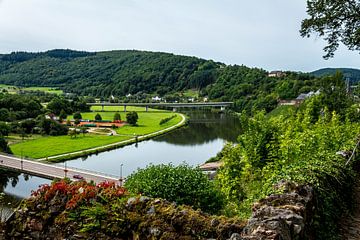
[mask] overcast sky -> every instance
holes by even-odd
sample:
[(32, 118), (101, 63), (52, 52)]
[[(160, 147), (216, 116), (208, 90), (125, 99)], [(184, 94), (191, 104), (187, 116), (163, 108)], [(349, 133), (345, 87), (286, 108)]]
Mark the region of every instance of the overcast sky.
[(347, 67), (360, 68), (360, 56), (358, 52), (352, 52), (343, 47), (337, 52), (334, 59), (328, 60), (323, 60), (323, 49), (325, 42), (315, 36), (309, 39), (300, 38), (299, 31), (301, 20), (306, 17), (306, 0), (255, 0), (251, 1), (235, 0), (0, 0), (0, 53), (9, 53), (13, 51), (42, 51), (58, 48), (63, 48), (92, 51), (98, 51), (120, 49), (133, 49), (168, 52), (177, 54), (195, 56), (231, 64), (242, 64), (253, 67), (259, 67), (268, 70), (293, 70), (310, 71), (325, 67)]

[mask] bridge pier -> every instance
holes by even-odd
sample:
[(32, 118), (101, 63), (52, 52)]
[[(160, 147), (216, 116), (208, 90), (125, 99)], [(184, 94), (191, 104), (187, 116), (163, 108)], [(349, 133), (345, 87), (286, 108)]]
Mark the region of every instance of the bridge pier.
[(174, 106), (173, 111), (174, 112), (178, 111), (177, 110)]
[(126, 114), (126, 105), (124, 105), (124, 111)]
[(148, 106), (145, 107), (146, 112), (148, 112)]
[(102, 105), (102, 113), (104, 110), (104, 105)]

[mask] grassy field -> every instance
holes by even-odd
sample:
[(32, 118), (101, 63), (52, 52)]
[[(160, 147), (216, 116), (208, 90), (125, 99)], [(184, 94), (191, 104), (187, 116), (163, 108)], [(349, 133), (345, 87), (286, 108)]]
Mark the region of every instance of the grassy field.
[[(133, 135), (135, 134), (138, 135), (142, 135), (147, 134), (161, 130), (167, 128), (180, 122), (182, 118), (179, 114), (171, 112), (157, 111), (159, 112), (138, 112), (139, 119), (138, 120), (137, 126), (126, 125), (123, 127), (116, 129), (117, 134)], [(115, 112), (90, 112), (88, 113), (81, 113), (83, 119), (94, 120), (96, 114), (99, 113), (103, 120), (113, 120)], [(176, 114), (176, 117), (164, 124), (160, 126), (159, 124), (161, 119), (170, 117), (175, 114)], [(121, 119), (126, 121), (126, 113), (120, 111)], [(68, 119), (73, 119), (73, 116), (68, 116)]]
[[(122, 106), (104, 106), (104, 111), (107, 112), (107, 111), (112, 112), (116, 112), (116, 111), (124, 113), (124, 107)], [(145, 107), (127, 106), (126, 108), (127, 112), (129, 111), (144, 112), (146, 111)], [(92, 106), (91, 109), (91, 111), (101, 111), (102, 109), (102, 107), (100, 106)], [(150, 108), (149, 107), (148, 112), (164, 112), (164, 110)]]
[[(19, 136), (9, 136), (12, 139), (10, 147), (14, 154), (18, 156), (26, 156), (32, 158), (45, 158), (51, 156), (84, 150), (96, 147), (98, 147), (114, 143), (133, 138), (136, 135), (142, 135), (152, 133), (175, 125), (181, 121), (182, 117), (177, 113), (158, 111), (160, 112), (138, 112), (139, 119), (138, 122), (138, 126), (134, 126), (126, 125), (123, 127), (116, 129), (118, 136), (107, 136), (96, 134), (87, 134), (84, 136), (80, 133), (77, 138), (71, 138), (68, 136), (42, 137), (38, 135), (31, 137), (34, 139), (25, 139), (23, 142)], [(112, 120), (115, 112), (99, 112), (104, 120)], [(94, 119), (97, 112), (90, 112), (88, 113), (82, 113), (83, 119)], [(161, 119), (173, 116), (176, 113), (176, 117), (172, 119), (163, 125), (159, 125)], [(126, 120), (125, 113), (120, 113), (123, 120)], [(67, 118), (72, 119), (72, 115)]]
[(12, 94), (14, 94), (21, 90), (26, 91), (41, 91), (45, 92), (59, 95), (63, 94), (63, 91), (61, 90), (56, 89), (49, 87), (19, 87), (8, 85), (0, 84), (0, 91), (5, 90), (9, 93)]
[(33, 140), (26, 140), (17, 144), (9, 145), (14, 154), (18, 156), (24, 156), (37, 159), (38, 158), (43, 158), (56, 155), (78, 151), (100, 146), (122, 141), (131, 138), (128, 136), (106, 136), (91, 134), (86, 134), (84, 137), (81, 133), (75, 138), (71, 138), (68, 136), (44, 137)]

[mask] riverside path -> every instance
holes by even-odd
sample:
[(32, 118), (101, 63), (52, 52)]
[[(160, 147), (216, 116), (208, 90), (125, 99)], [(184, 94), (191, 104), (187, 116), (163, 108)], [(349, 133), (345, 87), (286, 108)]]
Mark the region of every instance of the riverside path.
[(95, 183), (99, 183), (105, 181), (109, 181), (119, 183), (119, 177), (85, 170), (68, 167), (66, 165), (62, 166), (53, 164), (47, 164), (25, 159), (20, 158), (10, 155), (0, 154), (0, 167), (2, 167), (17, 170), (21, 172), (42, 177), (49, 179), (62, 178), (67, 177), (73, 180), (77, 179), (82, 178), (87, 181), (94, 181)]

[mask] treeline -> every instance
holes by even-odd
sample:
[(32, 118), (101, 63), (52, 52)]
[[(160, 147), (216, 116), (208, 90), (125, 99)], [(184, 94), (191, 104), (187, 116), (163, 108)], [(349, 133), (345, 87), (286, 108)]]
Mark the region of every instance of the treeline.
[(277, 105), (279, 99), (291, 99), (295, 98), (301, 93), (307, 93), (310, 91), (316, 91), (319, 86), (319, 81), (315, 77), (308, 74), (302, 73), (287, 72), (281, 77), (268, 77), (268, 73), (264, 70), (256, 68), (249, 68), (245, 66), (228, 66), (218, 71), (218, 75), (217, 79), (214, 83), (209, 85), (202, 91), (202, 95), (210, 96), (209, 99), (223, 101), (234, 101), (235, 105), (234, 107), (236, 111), (241, 111), (245, 110), (248, 113), (264, 110), (268, 112), (274, 109)]
[(262, 109), (269, 111), (276, 106), (278, 99), (287, 99), (294, 98), (300, 93), (304, 93), (317, 88), (315, 77), (307, 74), (287, 72), (285, 76), (278, 78), (268, 77), (267, 72), (261, 69), (235, 65), (231, 66), (193, 57), (182, 56), (165, 53), (138, 51), (115, 51), (90, 53), (67, 50), (53, 50), (42, 53), (26, 53), (20, 52), (0, 56), (0, 83), (21, 86), (47, 86), (58, 87), (66, 92), (84, 96), (100, 97), (107, 100), (111, 96), (125, 100), (125, 96), (130, 94), (139, 98), (148, 94), (152, 94), (166, 97), (168, 101), (176, 99), (179, 93), (188, 89), (197, 89), (202, 97), (207, 97), (211, 100), (218, 100), (235, 101), (235, 111), (245, 110), (249, 112)]

